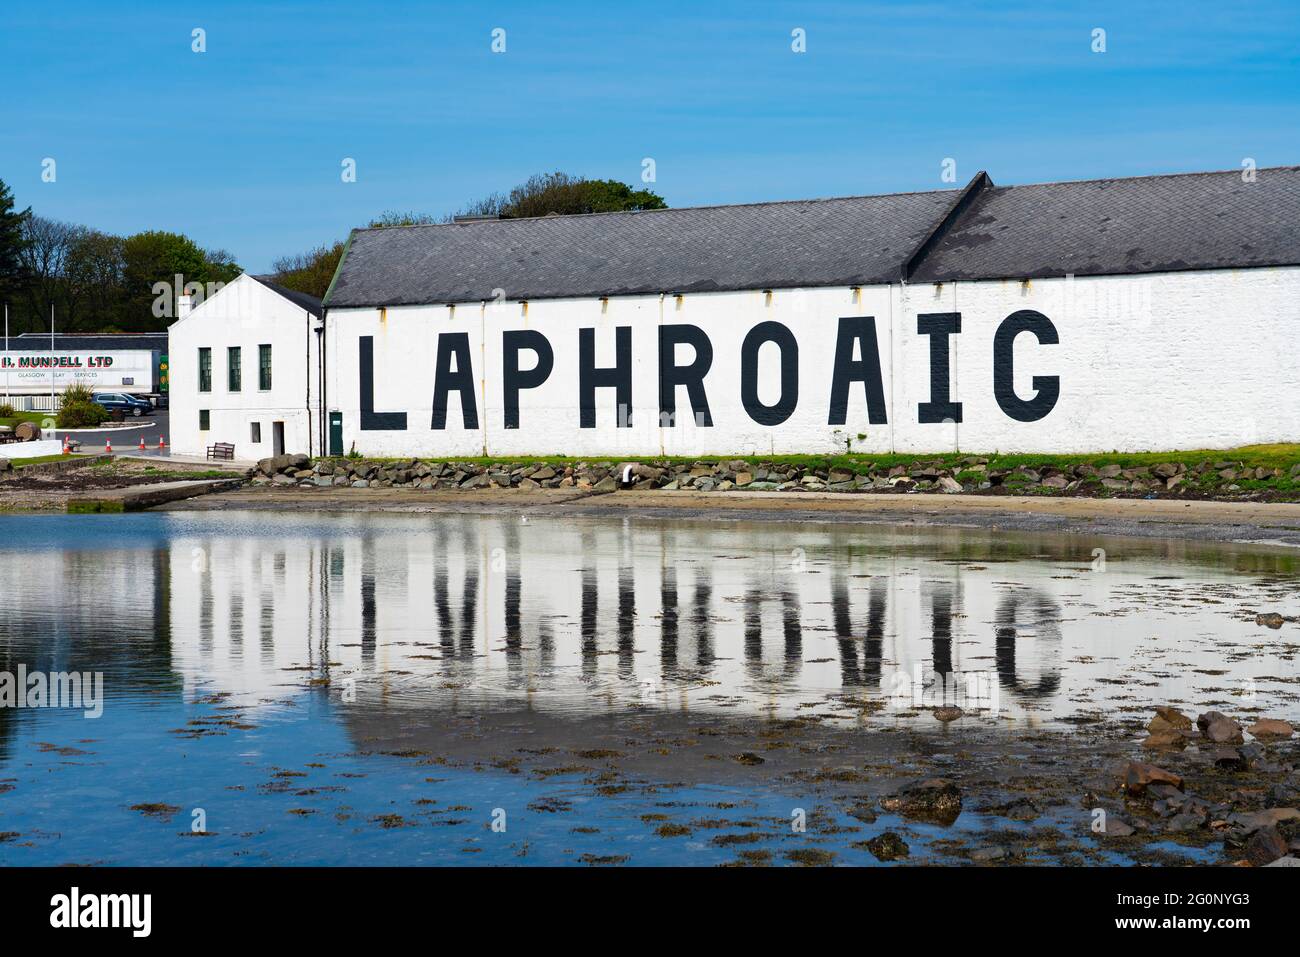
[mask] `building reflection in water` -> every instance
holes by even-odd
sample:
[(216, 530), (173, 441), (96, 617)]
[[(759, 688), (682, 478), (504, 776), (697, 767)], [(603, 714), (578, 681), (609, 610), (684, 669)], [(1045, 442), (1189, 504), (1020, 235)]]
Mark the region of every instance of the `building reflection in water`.
[[(170, 513), (96, 525), (105, 540), (88, 539), (83, 525), (28, 550), (0, 546), (10, 568), (0, 612), (0, 669), (103, 670), (108, 692), (161, 700), (185, 692), (227, 691), (268, 701), (313, 685), (406, 707), (512, 705), (585, 712), (636, 706), (792, 716), (891, 693), (900, 674), (982, 673), (997, 682), (1004, 715), (1015, 720), (1112, 708), (1138, 671), (1150, 697), (1196, 699), (1203, 672), (1219, 687), (1276, 671), (1267, 655), (1228, 654), (1260, 639), (1246, 605), (1295, 613), (1295, 557), (1175, 543), (1149, 543), (1112, 557), (1105, 572), (1091, 571), (1091, 540), (864, 527), (573, 518), (520, 520), (517, 516), (350, 516)], [(0, 709), (0, 748), (19, 717)]]
[[(1087, 697), (1101, 695), (1093, 673), (1066, 663), (1083, 653), (1121, 668), (1151, 628), (1138, 617), (1103, 617), (1115, 587), (1140, 582), (1164, 566), (1156, 558), (1102, 575), (1090, 573), (1085, 549), (1062, 575), (1064, 557), (1036, 554), (1041, 546), (990, 537), (976, 542), (957, 534), (931, 541), (918, 533), (816, 526), (690, 524), (649, 520), (534, 520), (473, 516), (345, 518), (297, 537), (288, 517), (273, 538), (216, 534), (175, 541), (172, 556), (174, 650), (182, 673), (237, 690), (264, 690), (283, 680), (285, 669), (304, 669), (367, 686), (395, 702), (469, 704), (514, 698), (563, 710), (643, 704), (792, 714), (834, 696), (887, 694), (886, 675), (983, 671), (997, 680), (1005, 713), (1074, 712)], [(242, 620), (253, 612), (260, 616), (263, 656), (254, 662), (240, 653)], [(201, 576), (185, 564), (191, 546), (205, 549), (210, 558)]]
[[(183, 691), (183, 679), (173, 668), (171, 632), (171, 573), (182, 558), (189, 576), (190, 554), (180, 555), (160, 538), (143, 540), (132, 547), (100, 546), (84, 530), (70, 537), (73, 548), (19, 547), (14, 539), (0, 548), (0, 672), (10, 675), (15, 687), (20, 664), (28, 673), (102, 672), (105, 703), (129, 696), (148, 707), (179, 699)], [(212, 623), (211, 590), (200, 585), (195, 600), (194, 630), (188, 639), (209, 657), (216, 653)], [(10, 742), (20, 723), (38, 717), (32, 710), (0, 706), (0, 760), (8, 756)]]

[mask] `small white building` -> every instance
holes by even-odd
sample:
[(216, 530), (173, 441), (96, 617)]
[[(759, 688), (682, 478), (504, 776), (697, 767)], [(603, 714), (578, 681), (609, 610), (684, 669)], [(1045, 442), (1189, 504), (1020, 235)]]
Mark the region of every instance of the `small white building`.
[(203, 456), (214, 443), (232, 443), (235, 459), (250, 460), (286, 453), (320, 454), (314, 426), (319, 419), (319, 330), (323, 313), (320, 300), (245, 273), (194, 308), (182, 297), (179, 319), (170, 327), (170, 441), (174, 454)]

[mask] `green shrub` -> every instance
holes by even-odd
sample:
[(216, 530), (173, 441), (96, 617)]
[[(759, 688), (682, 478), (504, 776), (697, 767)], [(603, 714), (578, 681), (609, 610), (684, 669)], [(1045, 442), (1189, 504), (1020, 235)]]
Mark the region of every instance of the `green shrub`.
[(64, 405), (71, 404), (88, 404), (93, 403), (93, 397), (94, 393), (86, 386), (80, 383), (74, 383), (65, 390), (62, 395), (62, 402)]
[(88, 428), (99, 426), (110, 417), (109, 412), (101, 406), (92, 402), (78, 403), (69, 403), (65, 400), (57, 416), (57, 427), (61, 429)]
[(16, 414), (14, 407), (8, 403), (0, 404), (0, 418), (13, 418)]
[(57, 427), (64, 429), (97, 427), (111, 416), (108, 411), (93, 401), (93, 393), (84, 385), (74, 384), (63, 393), (61, 407), (56, 420)]

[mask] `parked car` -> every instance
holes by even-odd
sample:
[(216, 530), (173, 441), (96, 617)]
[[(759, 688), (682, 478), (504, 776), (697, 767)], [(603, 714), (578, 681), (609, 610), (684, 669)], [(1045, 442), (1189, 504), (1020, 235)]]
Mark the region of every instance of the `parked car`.
[(149, 401), (132, 395), (121, 393), (95, 393), (92, 397), (93, 401), (110, 412), (120, 411), (126, 415), (138, 416), (153, 413), (153, 406)]

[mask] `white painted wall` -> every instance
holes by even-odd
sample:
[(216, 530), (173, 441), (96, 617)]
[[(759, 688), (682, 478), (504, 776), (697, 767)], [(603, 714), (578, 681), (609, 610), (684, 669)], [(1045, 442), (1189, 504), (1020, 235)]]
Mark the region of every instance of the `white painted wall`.
[[(176, 454), (203, 455), (209, 445), (219, 442), (234, 443), (236, 459), (255, 460), (273, 454), (273, 422), (284, 421), (286, 452), (318, 452), (315, 425), (319, 406), (317, 394), (317, 336), (307, 312), (245, 274), (202, 303), (169, 328), (169, 355), (171, 366), (169, 443)], [(228, 390), (227, 348), (235, 345), (242, 348), (242, 389), (235, 394)], [(198, 348), (212, 348), (212, 390), (206, 394), (198, 391)], [(258, 390), (259, 344), (272, 345), (272, 390)], [(201, 408), (209, 410), (210, 427), (206, 432), (199, 429)], [(255, 421), (261, 424), (261, 442), (252, 442), (250, 425)]]
[[(1027, 288), (1017, 281), (957, 284), (956, 303), (971, 331), (961, 336), (958, 373), (965, 409), (961, 448), (1012, 451), (1122, 451), (1217, 448), (1300, 439), (1300, 365), (1294, 361), (1294, 345), (1300, 326), (1300, 269), (1292, 267), (1030, 282)], [(1017, 392), (1030, 395), (1029, 376), (1034, 372), (1061, 376), (1061, 399), (1051, 414), (1037, 423), (1017, 423), (1003, 416), (992, 396), (991, 333), (999, 318), (1024, 307), (1048, 314), (1060, 333), (1060, 346), (1036, 347), (1027, 335), (1016, 345)], [(921, 290), (911, 289), (914, 309)]]
[[(775, 290), (770, 299), (761, 291), (597, 299), (330, 310), (328, 318), (328, 405), (344, 414), (344, 445), (367, 455), (459, 456), (782, 453), (853, 451), (1127, 451), (1230, 446), (1296, 439), (1300, 428), (1300, 368), (1291, 348), (1300, 325), (1300, 268), (1284, 268), (1049, 280)], [(780, 425), (756, 424), (740, 403), (740, 345), (751, 328), (769, 320), (789, 327), (798, 341), (799, 401), (792, 415)], [(682, 322), (698, 325), (708, 333), (715, 356), (705, 383), (714, 425), (703, 429), (688, 420), (664, 429), (658, 422), (658, 326)], [(875, 316), (888, 423), (869, 425), (862, 384), (853, 385), (846, 425), (828, 424), (832, 366), (840, 317)], [(1026, 332), (1013, 343), (1015, 392), (1032, 399), (1034, 375), (1060, 377), (1060, 398), (1047, 417), (1027, 423), (1008, 416), (995, 400), (993, 346), (996, 329), (1010, 314), (1027, 309), (1043, 313), (1057, 329), (1059, 344), (1040, 345)], [(597, 366), (613, 365), (616, 326), (632, 326), (633, 361), (632, 426), (617, 429), (613, 389), (597, 389), (597, 428), (578, 427), (578, 329), (595, 329)], [(535, 329), (547, 336), (554, 352), (554, 369), (543, 386), (522, 392), (520, 428), (504, 430), (501, 379), (503, 330)], [(469, 336), (479, 416), (479, 428), (465, 430), (456, 393), (450, 398), (446, 430), (430, 429), (438, 335), (462, 331)], [(917, 333), (918, 313), (960, 311), (961, 333), (950, 338), (952, 397), (963, 404), (961, 422), (919, 423), (917, 405), (930, 399), (930, 338)], [(406, 431), (359, 430), (359, 337), (374, 338), (375, 411), (407, 413)], [(780, 390), (775, 346), (759, 349), (759, 397), (772, 403)], [(172, 347), (178, 381), (184, 351)], [(678, 389), (679, 410), (688, 409), (685, 390)], [(690, 349), (679, 346), (679, 361), (689, 361)]]

